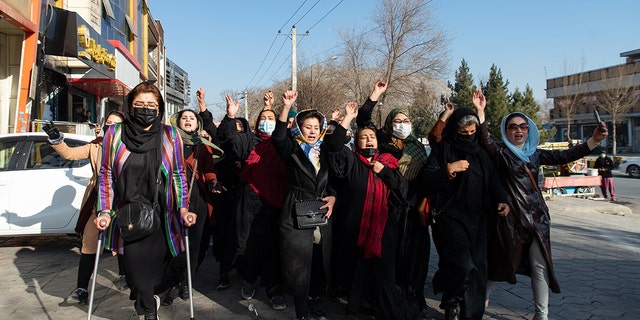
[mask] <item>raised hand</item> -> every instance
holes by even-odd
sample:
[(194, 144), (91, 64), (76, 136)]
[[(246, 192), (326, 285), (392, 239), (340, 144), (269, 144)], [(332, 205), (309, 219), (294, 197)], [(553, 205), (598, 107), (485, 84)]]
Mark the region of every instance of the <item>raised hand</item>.
[(340, 118), (340, 109), (338, 108), (334, 108), (332, 111), (330, 119), (336, 121)]
[(44, 124), (42, 128), (43, 130), (48, 136), (50, 140), (56, 140), (60, 138), (60, 132), (59, 130), (51, 120), (49, 122)]
[(199, 88), (196, 92), (196, 98), (197, 98), (200, 109), (201, 112), (205, 110), (206, 110), (205, 95), (205, 91), (203, 88)]
[(486, 106), (486, 100), (484, 95), (481, 90), (482, 89), (477, 89), (474, 93), (473, 92), (472, 101), (478, 115), (484, 114)]
[(605, 139), (608, 135), (608, 130), (603, 132), (602, 132), (600, 128), (602, 127), (606, 128), (606, 125), (604, 121), (601, 121), (600, 126), (596, 126), (596, 128), (594, 131), (593, 136), (592, 136), (595, 141), (599, 143), (600, 142)]
[(445, 109), (440, 119), (444, 122), (446, 122), (453, 112), (455, 107), (454, 103), (448, 102), (445, 105)]
[(267, 110), (271, 109), (273, 105), (274, 101), (274, 95), (272, 91), (270, 89), (268, 92), (264, 94), (263, 99), (263, 101), (264, 109)]
[(228, 95), (225, 96), (226, 102), (226, 106), (227, 116), (230, 118), (235, 118), (236, 115), (239, 108), (240, 104), (239, 100), (238, 100), (234, 102), (232, 98)]
[(284, 107), (289, 108), (294, 104), (298, 96), (298, 92), (297, 91), (287, 90), (289, 91), (285, 91), (282, 96), (282, 102), (284, 106)]
[(356, 118), (358, 113), (358, 107), (356, 103), (354, 102), (349, 102), (345, 107), (345, 115), (341, 123), (343, 127), (348, 129), (350, 125), (352, 120)]
[(380, 80), (377, 80), (375, 84), (372, 92), (369, 98), (373, 101), (377, 101), (380, 96), (386, 92), (388, 86), (388, 82), (384, 82)]

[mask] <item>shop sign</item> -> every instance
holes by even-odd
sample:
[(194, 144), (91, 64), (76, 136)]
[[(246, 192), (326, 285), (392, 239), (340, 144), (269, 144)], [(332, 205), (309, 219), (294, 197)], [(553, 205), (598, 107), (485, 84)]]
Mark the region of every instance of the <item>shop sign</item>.
[(88, 60), (90, 60), (97, 64), (106, 66), (110, 72), (114, 72), (116, 65), (116, 55), (109, 53), (107, 49), (97, 42), (96, 39), (92, 38), (90, 34), (90, 28), (85, 25), (79, 25), (77, 29), (79, 46), (83, 49), (78, 51), (78, 57)]

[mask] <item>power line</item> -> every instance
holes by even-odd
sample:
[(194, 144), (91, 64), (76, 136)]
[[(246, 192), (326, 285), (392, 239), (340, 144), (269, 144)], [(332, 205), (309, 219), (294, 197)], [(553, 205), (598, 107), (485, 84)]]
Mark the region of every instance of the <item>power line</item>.
[(277, 37), (277, 35), (276, 35), (273, 40), (266, 54), (263, 59), (258, 68), (247, 85), (246, 87), (250, 87), (249, 86), (253, 81), (262, 67), (272, 48), (276, 41)]
[[(253, 82), (253, 81), (261, 69), (275, 43), (277, 38), (277, 33), (271, 44), (260, 65), (254, 74), (249, 82), (245, 87), (248, 88)], [(295, 11), (283, 25), (278, 31), (278, 34), (280, 34), (282, 28), (287, 25), (289, 21), (293, 18), (304, 5), (308, 0), (304, 0), (303, 2)], [(274, 59), (271, 64), (275, 61), (275, 56)]]
[(276, 53), (274, 57), (274, 58), (269, 65), (265, 70), (263, 74), (257, 82), (258, 83), (260, 83), (264, 77), (268, 72), (278, 56), (282, 49), (286, 43), (287, 42), (284, 38), (282, 44)]
[(290, 17), (278, 30), (280, 32), (291, 20), (304, 5), (308, 0), (304, 0), (303, 2), (298, 8)]
[(312, 29), (319, 23), (323, 20), (333, 11), (345, 0), (341, 0), (330, 10), (321, 18), (308, 29), (307, 32), (308, 32)]
[(311, 11), (320, 1), (321, 0), (317, 0), (304, 14), (304, 15), (297, 20), (294, 24), (295, 25), (296, 25)]

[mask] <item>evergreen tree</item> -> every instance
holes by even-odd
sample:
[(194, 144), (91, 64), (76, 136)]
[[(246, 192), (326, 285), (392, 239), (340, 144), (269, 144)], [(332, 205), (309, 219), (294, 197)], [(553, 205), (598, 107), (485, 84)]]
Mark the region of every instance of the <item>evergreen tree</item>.
[(494, 140), (498, 141), (501, 139), (500, 128), (500, 124), (502, 117), (509, 113), (509, 109), (508, 81), (504, 83), (501, 71), (494, 63), (491, 67), (490, 72), (489, 79), (486, 84), (482, 86), (483, 92), (487, 101), (486, 116), (487, 127), (490, 134)]
[(451, 83), (447, 84), (452, 91), (452, 95), (449, 100), (457, 106), (464, 106), (472, 108), (472, 97), (473, 93), (476, 89), (476, 87), (473, 83), (473, 76), (470, 72), (469, 68), (466, 61), (462, 58), (461, 65), (455, 74), (455, 83), (452, 85)]

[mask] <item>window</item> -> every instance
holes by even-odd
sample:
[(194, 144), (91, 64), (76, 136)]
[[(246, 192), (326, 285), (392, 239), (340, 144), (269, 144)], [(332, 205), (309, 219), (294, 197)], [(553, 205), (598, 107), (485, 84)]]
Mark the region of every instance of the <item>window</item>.
[(1, 141), (0, 144), (0, 171), (5, 171), (8, 169), (10, 161), (18, 143), (18, 141)]
[[(62, 168), (77, 168), (86, 165), (89, 161), (88, 159), (78, 160), (68, 160), (59, 155), (46, 141), (34, 141), (29, 149), (29, 157), (26, 165), (26, 169), (39, 169)], [(65, 141), (69, 147), (73, 147), (85, 144), (84, 142), (80, 142), (69, 140), (65, 140)]]

